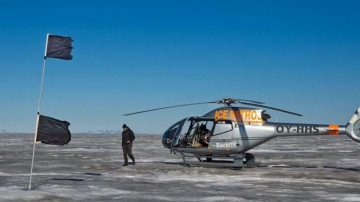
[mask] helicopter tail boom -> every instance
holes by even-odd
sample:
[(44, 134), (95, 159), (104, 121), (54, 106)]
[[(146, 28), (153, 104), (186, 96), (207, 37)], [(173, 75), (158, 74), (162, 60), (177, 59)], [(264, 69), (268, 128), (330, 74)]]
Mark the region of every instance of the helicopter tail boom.
[(352, 139), (357, 142), (360, 142), (360, 106), (355, 112), (346, 126), (346, 134)]

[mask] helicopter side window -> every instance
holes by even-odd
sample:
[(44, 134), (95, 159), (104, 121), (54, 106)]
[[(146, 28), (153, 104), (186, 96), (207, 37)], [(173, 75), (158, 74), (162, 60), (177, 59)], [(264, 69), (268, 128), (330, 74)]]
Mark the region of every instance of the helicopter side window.
[(231, 132), (233, 130), (233, 126), (232, 122), (227, 120), (228, 121), (218, 121), (215, 126), (214, 131), (212, 136), (217, 136), (225, 134)]

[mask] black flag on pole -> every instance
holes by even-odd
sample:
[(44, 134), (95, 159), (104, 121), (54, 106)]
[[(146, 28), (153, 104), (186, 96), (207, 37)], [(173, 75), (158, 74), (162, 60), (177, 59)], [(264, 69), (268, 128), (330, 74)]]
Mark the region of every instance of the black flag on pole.
[(47, 41), (46, 53), (45, 58), (49, 57), (50, 58), (55, 58), (67, 60), (72, 60), (72, 57), (71, 52), (73, 48), (72, 45), (73, 39), (72, 41), (71, 37), (66, 37), (55, 35), (50, 35), (49, 33)]
[(45, 144), (59, 145), (61, 146), (66, 144), (70, 142), (71, 138), (71, 134), (68, 128), (70, 124), (69, 122), (65, 121), (58, 120), (47, 116), (39, 115), (38, 119), (38, 125), (37, 132), (36, 141), (40, 141)]

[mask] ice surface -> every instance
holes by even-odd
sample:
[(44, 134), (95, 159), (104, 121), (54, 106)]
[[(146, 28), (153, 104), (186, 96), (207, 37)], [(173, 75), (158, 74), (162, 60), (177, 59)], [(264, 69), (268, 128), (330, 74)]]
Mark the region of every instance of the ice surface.
[(223, 168), (195, 167), (187, 167), (180, 165), (181, 159), (177, 156), (169, 153), (161, 144), (161, 137), (156, 135), (137, 136), (133, 149), (137, 162), (135, 166), (122, 167), (122, 152), (119, 135), (74, 135), (70, 144), (62, 147), (42, 144), (37, 144), (32, 191), (27, 191), (31, 160), (33, 135), (15, 134), (1, 135), (0, 160), (0, 201), (151, 201), (310, 201), (360, 201), (360, 145), (355, 143), (346, 137), (296, 138), (285, 137), (272, 140), (250, 151), (256, 156), (257, 167), (238, 170)]

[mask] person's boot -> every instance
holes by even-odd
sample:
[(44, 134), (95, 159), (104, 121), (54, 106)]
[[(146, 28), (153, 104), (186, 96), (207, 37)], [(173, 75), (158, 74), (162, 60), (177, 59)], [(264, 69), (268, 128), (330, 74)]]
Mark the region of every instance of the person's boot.
[(135, 165), (135, 158), (133, 157), (131, 158), (132, 162), (132, 165)]

